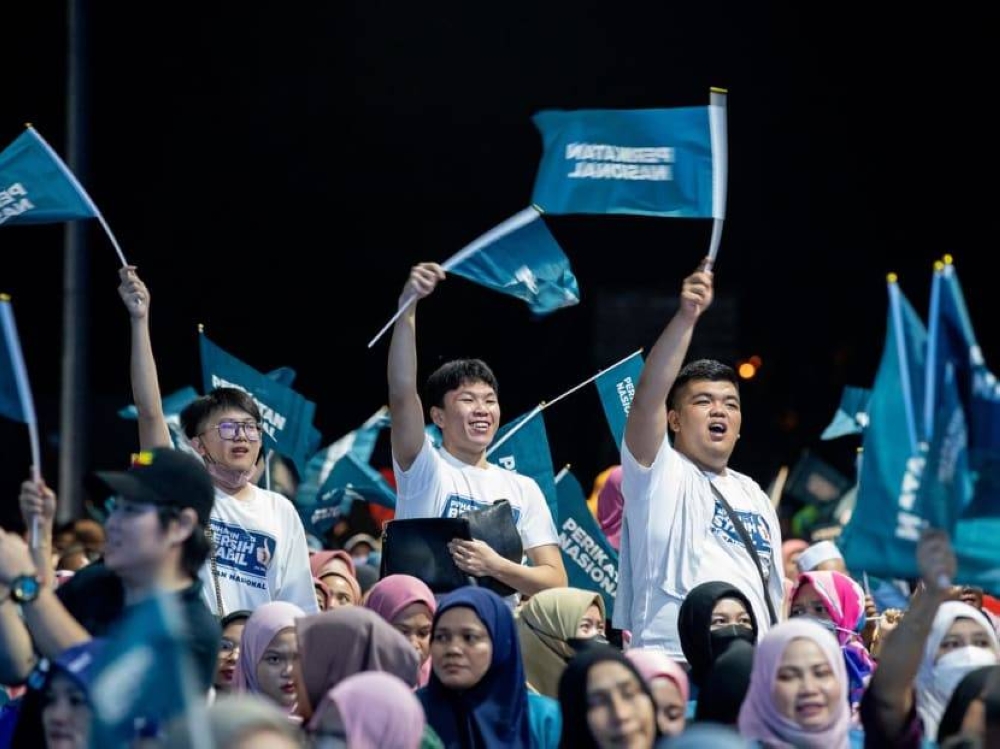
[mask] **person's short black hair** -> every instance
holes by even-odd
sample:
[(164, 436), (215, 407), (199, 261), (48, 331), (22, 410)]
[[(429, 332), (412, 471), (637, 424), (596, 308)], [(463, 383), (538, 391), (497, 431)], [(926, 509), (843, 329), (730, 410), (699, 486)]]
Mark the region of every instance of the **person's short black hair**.
[(690, 382), (706, 380), (716, 382), (724, 381), (733, 383), (739, 393), (739, 384), (736, 372), (732, 367), (716, 360), (710, 359), (701, 359), (690, 362), (683, 366), (673, 384), (667, 398), (667, 409), (675, 409), (675, 400), (678, 392)]
[(253, 611), (247, 610), (237, 610), (223, 616), (220, 621), (220, 626), (223, 630), (230, 624), (235, 622), (246, 621), (251, 615)]
[(445, 363), (436, 369), (428, 378), (425, 385), (425, 403), (428, 409), (432, 407), (443, 407), (445, 394), (459, 388), (464, 384), (482, 382), (489, 386), (498, 394), (498, 383), (493, 372), (485, 362), (479, 359), (457, 359)]
[(180, 422), (186, 436), (191, 439), (197, 436), (203, 429), (205, 423), (213, 413), (233, 408), (241, 410), (249, 414), (253, 420), (259, 423), (263, 420), (259, 407), (251, 395), (239, 389), (230, 387), (218, 387), (188, 404), (180, 413)]

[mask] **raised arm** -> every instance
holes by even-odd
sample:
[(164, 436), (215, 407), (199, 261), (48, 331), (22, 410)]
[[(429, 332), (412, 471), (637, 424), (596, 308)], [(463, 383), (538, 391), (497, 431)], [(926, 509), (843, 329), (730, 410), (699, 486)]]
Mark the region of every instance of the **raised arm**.
[[(886, 637), (881, 649), (878, 664), (868, 688), (866, 700), (871, 701), (870, 709), (862, 709), (862, 715), (868, 729), (881, 736), (897, 740), (906, 727), (906, 720), (913, 706), (914, 698), (913, 687), (936, 613), (941, 604), (950, 598), (951, 589), (948, 583), (955, 576), (956, 560), (946, 533), (938, 530), (926, 531), (918, 544), (917, 553), (918, 563), (924, 586), (914, 597), (907, 611), (898, 624)], [(877, 728), (869, 723), (873, 721), (877, 723)]]
[(630, 452), (640, 464), (648, 467), (652, 464), (665, 436), (667, 425), (666, 398), (684, 362), (697, 320), (713, 301), (713, 273), (704, 270), (705, 260), (697, 270), (684, 279), (677, 311), (667, 325), (650, 351), (643, 368), (627, 420), (624, 438)]
[(424, 415), (418, 388), (415, 320), (417, 301), (431, 294), (440, 280), (445, 278), (444, 270), (437, 263), (420, 263), (412, 268), (399, 300), (400, 306), (413, 300), (395, 324), (389, 349), (387, 373), (389, 390), (389, 404), (391, 416), (391, 448), (395, 460), (403, 470), (409, 469), (423, 446), (424, 440)]
[(158, 447), (172, 447), (172, 442), (162, 407), (162, 401), (149, 330), (149, 315), (150, 295), (146, 286), (138, 277), (134, 266), (126, 266), (119, 269), (120, 281), (118, 291), (130, 315), (131, 329), (131, 345), (130, 374), (134, 401), (138, 414), (139, 446), (143, 451)]

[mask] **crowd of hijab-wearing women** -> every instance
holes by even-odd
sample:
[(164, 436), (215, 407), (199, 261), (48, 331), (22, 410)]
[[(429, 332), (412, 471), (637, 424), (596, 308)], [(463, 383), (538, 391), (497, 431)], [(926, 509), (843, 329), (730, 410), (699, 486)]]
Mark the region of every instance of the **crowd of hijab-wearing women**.
[[(274, 602), (226, 616), (209, 714), (211, 730), (218, 747), (378, 747), (382, 749), (429, 747), (823, 747), (987, 747), (1000, 702), (1000, 653), (994, 619), (972, 599), (956, 600), (959, 591), (926, 580), (901, 618), (870, 617), (871, 603), (836, 555), (800, 574), (793, 559), (806, 545), (792, 540), (784, 548), (790, 603), (782, 621), (761, 636), (747, 595), (726, 582), (706, 582), (694, 588), (680, 608), (679, 627), (686, 665), (652, 649), (613, 646), (604, 636), (608, 614), (601, 594), (574, 588), (549, 589), (527, 598), (516, 610), (486, 588), (466, 587), (437, 598), (420, 579), (392, 574), (362, 591), (351, 556), (343, 551), (313, 552), (312, 561), (321, 613), (308, 615), (292, 603)], [(41, 715), (49, 747), (86, 747), (88, 670), (80, 654), (102, 647), (100, 638), (65, 653), (50, 667)], [(159, 746), (182, 746), (169, 730)]]

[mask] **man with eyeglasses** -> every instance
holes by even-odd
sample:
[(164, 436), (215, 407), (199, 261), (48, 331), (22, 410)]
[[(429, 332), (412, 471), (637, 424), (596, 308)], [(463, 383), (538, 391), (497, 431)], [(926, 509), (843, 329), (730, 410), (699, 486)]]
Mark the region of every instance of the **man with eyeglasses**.
[[(214, 487), (202, 464), (192, 456), (166, 447), (135, 455), (128, 471), (99, 471), (90, 477), (91, 484), (114, 495), (106, 525), (106, 542), (103, 560), (86, 566), (56, 590), (51, 583), (51, 562), (43, 544), (33, 551), (19, 535), (0, 531), (0, 684), (23, 684), (40, 655), (52, 659), (69, 647), (109, 633), (131, 607), (162, 591), (175, 594), (200, 687), (207, 691), (212, 684), (221, 634), (220, 624), (203, 603), (198, 572), (209, 551), (204, 531), (214, 502)], [(21, 508), (38, 507), (43, 536), (50, 532), (55, 510), (55, 495), (43, 485), (27, 480), (21, 487)], [(30, 525), (32, 513), (25, 516)]]
[[(318, 613), (304, 525), (289, 498), (257, 486), (255, 481), (263, 447), (260, 409), (252, 396), (237, 388), (218, 387), (189, 404), (180, 415), (181, 426), (192, 448), (202, 458), (215, 486), (215, 503), (208, 529), (214, 550), (201, 571), (204, 601), (219, 618), (238, 610), (252, 610), (269, 601), (280, 600), (295, 604), (308, 613)], [(149, 327), (150, 293), (131, 265), (120, 269), (119, 293), (131, 317), (131, 378), (141, 449), (174, 445), (163, 410)]]

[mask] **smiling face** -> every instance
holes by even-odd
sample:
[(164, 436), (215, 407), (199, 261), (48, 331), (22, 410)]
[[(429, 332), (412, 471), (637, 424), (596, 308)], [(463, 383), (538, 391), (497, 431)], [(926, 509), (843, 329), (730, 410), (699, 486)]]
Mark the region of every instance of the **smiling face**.
[(492, 641), (486, 628), (475, 612), (468, 607), (457, 606), (444, 612), (439, 619), (432, 635), (431, 649), (432, 665), (435, 674), (446, 687), (457, 690), (467, 690), (479, 683), (491, 665), (493, 652)]
[(463, 461), (475, 465), (484, 460), (484, 453), (496, 434), (500, 418), (500, 409), (496, 393), (492, 387), (481, 381), (465, 381), (458, 388), (447, 392), (443, 399), (443, 407), (432, 407), (429, 414), (442, 433), (442, 444), (449, 453)]
[(293, 628), (286, 628), (275, 635), (268, 647), (266, 648), (257, 664), (256, 675), (260, 692), (282, 707), (289, 707), (296, 702), (296, 685), (295, 674), (297, 670), (298, 654), (297, 639)]
[(774, 684), (773, 699), (779, 713), (805, 730), (821, 730), (832, 722), (838, 702), (843, 699), (842, 691), (835, 672), (820, 647), (810, 639), (798, 638), (791, 641), (786, 648), (779, 663)]
[(256, 441), (249, 440), (243, 428), (237, 428), (234, 440), (222, 439), (218, 425), (223, 422), (245, 423), (254, 421), (253, 416), (242, 409), (229, 407), (211, 412), (199, 429), (199, 434), (192, 440), (192, 444), (201, 455), (227, 468), (242, 471), (253, 471), (263, 443), (261, 434)]
[(675, 449), (691, 459), (700, 467), (718, 473), (724, 469), (732, 453), (741, 428), (742, 420), (739, 394), (735, 385), (728, 381), (690, 380), (674, 396), (674, 407), (668, 413), (668, 423), (673, 435)]

